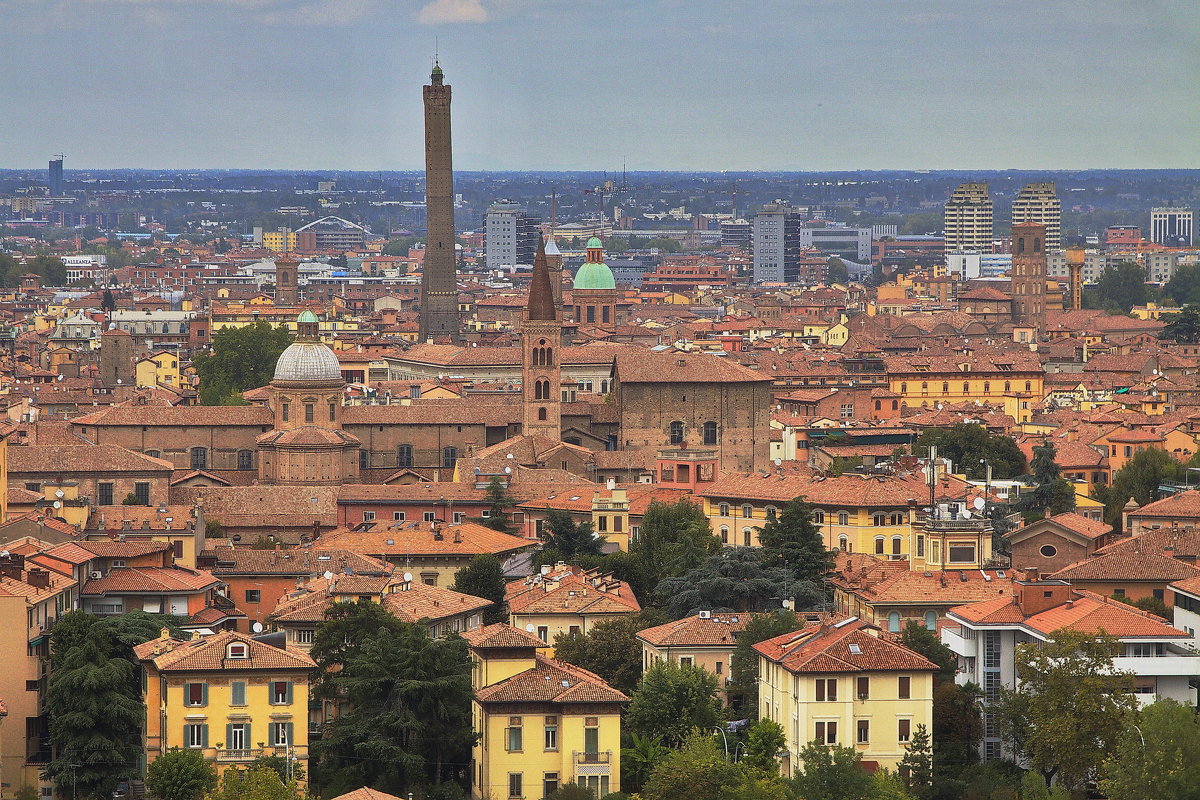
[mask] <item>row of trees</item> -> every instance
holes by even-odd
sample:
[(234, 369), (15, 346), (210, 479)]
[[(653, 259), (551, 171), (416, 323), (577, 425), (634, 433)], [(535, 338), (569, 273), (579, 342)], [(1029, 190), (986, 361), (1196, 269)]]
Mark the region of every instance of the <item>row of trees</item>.
[(19, 285), (19, 279), (22, 274), (31, 273), (39, 275), (42, 279), (42, 284), (49, 286), (66, 286), (66, 267), (59, 258), (47, 255), (36, 255), (22, 264), (14, 257), (5, 253), (0, 253), (0, 286), (9, 287), (15, 287)]

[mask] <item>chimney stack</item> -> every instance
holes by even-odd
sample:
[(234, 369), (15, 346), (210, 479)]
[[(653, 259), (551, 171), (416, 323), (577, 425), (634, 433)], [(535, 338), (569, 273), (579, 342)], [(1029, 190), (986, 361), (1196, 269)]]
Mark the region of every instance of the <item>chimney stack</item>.
[(27, 572), (27, 581), (30, 586), (43, 589), (49, 587), (49, 572), (40, 568), (33, 568)]

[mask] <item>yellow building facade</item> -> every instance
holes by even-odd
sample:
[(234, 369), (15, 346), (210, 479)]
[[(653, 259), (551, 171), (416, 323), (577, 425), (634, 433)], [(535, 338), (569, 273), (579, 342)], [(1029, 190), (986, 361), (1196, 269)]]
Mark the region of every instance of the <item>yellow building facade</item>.
[(620, 790), (620, 714), (629, 698), (593, 674), (538, 653), (545, 646), (535, 635), (498, 623), (465, 633), (473, 666), (473, 726), (479, 737), (472, 754), (472, 796), (481, 800), (533, 800), (544, 797), (571, 781), (592, 791), (597, 798)]
[(292, 252), (296, 250), (297, 246), (297, 235), (295, 231), (288, 229), (281, 229), (273, 231), (263, 231), (262, 236), (262, 244), (263, 248), (276, 252)]
[(151, 388), (162, 385), (174, 388), (179, 388), (181, 384), (181, 377), (178, 354), (166, 352), (159, 352), (138, 360), (135, 369), (136, 386), (140, 388), (146, 387)]
[(262, 642), (230, 630), (192, 642), (171, 639), (165, 628), (161, 637), (134, 647), (144, 668), (143, 699), (147, 709), (144, 745), (147, 764), (172, 747), (199, 750), (221, 773), (230, 766), (244, 766), (259, 756), (280, 756), (308, 771), (309, 676), (316, 664), (303, 652)]
[(915, 652), (882, 637), (878, 628), (852, 617), (836, 624), (813, 626), (754, 645), (759, 657), (759, 716), (777, 722), (785, 731), (786, 753), (781, 762), (782, 774), (789, 775), (802, 767), (799, 752), (811, 742), (852, 747), (861, 755), (865, 766), (895, 770), (919, 726), (924, 726), (932, 738), (933, 678), (937, 667)]

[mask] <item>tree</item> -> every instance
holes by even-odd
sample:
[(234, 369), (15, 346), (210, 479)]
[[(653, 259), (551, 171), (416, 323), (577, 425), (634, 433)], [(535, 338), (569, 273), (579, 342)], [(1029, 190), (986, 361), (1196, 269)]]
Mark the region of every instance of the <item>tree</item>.
[(1200, 722), (1195, 709), (1165, 698), (1143, 708), (1136, 716), (1136, 728), (1132, 722), (1119, 732), (1111, 752), (1102, 764), (1099, 788), (1111, 800), (1172, 800), (1176, 798), (1200, 798)]
[[(472, 732), (470, 666), (465, 640), (457, 636), (433, 640), (424, 625), (393, 620), (344, 649), (341, 670), (322, 679), (330, 693), (345, 699), (351, 709), (327, 725), (314, 749), (324, 790), (332, 795), (366, 785), (397, 794), (451, 779), (468, 759), (476, 735)], [(324, 647), (323, 659), (328, 657), (329, 628), (343, 631), (351, 620), (341, 613), (336, 620), (322, 623), (314, 640), (314, 653), (318, 638)], [(353, 604), (353, 610), (362, 616), (356, 624), (372, 618), (364, 613), (366, 604)]]
[(630, 746), (621, 748), (621, 785), (628, 790), (636, 792), (643, 787), (657, 765), (671, 752), (667, 747), (663, 746), (659, 737), (632, 733), (630, 737)]
[(1164, 288), (1165, 293), (1172, 298), (1176, 304), (1185, 308), (1200, 303), (1200, 265), (1194, 264), (1183, 264), (1178, 266)]
[[(1158, 337), (1162, 340), (1193, 344), (1200, 341), (1200, 306), (1192, 304), (1183, 307), (1178, 314), (1164, 315), (1163, 319), (1168, 323), (1160, 332)], [(1192, 266), (1193, 271), (1200, 271), (1200, 266)], [(1200, 294), (1200, 286), (1196, 291)]]
[(135, 669), (131, 661), (113, 653), (116, 647), (109, 632), (90, 615), (82, 615), (69, 621), (63, 637), (56, 642), (52, 637), (52, 666), (46, 698), (46, 709), (54, 755), (45, 772), (63, 792), (72, 791), (83, 797), (108, 798), (118, 783), (136, 773), (140, 750), (139, 737), (144, 708), (134, 694)]
[(402, 237), (389, 240), (384, 246), (382, 250), (382, 255), (407, 257), (410, 250), (419, 240), (415, 237)]
[(1053, 515), (1075, 510), (1075, 492), (1072, 484), (1061, 477), (1059, 465), (1055, 462), (1056, 450), (1051, 439), (1045, 438), (1042, 443), (1033, 447), (1033, 458), (1030, 465), (1033, 473), (1034, 487), (1022, 493), (1018, 506), (1028, 512), (1038, 512), (1048, 508)]
[(947, 646), (943, 644), (937, 634), (913, 620), (908, 620), (901, 634), (901, 644), (924, 657), (939, 667), (936, 677), (937, 682), (953, 681), (958, 667), (957, 657)]
[(849, 273), (844, 261), (836, 257), (831, 257), (828, 262), (828, 282), (832, 284), (837, 283), (846, 284), (849, 280)]
[(1025, 700), (1018, 704), (1017, 724), (1008, 723), (1009, 731), (1017, 730), (1020, 747), (1048, 783), (1056, 776), (1068, 789), (1081, 790), (1113, 746), (1124, 724), (1137, 705), (1131, 690), (1131, 675), (1113, 670), (1113, 658), (1121, 652), (1120, 642), (1107, 634), (1097, 635), (1062, 629), (1047, 643), (1018, 645), (1014, 661), (1020, 688), (1001, 692), (1001, 705), (1014, 703), (1013, 695), (1020, 694)]
[(200, 399), (204, 405), (220, 405), (241, 404), (240, 393), (249, 389), (264, 386), (272, 379), (276, 361), (291, 342), (291, 334), (285, 326), (274, 327), (262, 320), (240, 328), (224, 328), (213, 336), (211, 352), (199, 352), (192, 360), (200, 380)]
[(799, 754), (799, 760), (804, 767), (791, 778), (791, 785), (797, 795), (805, 800), (870, 800), (874, 782), (871, 776), (862, 769), (861, 755), (852, 747), (831, 746), (815, 741), (806, 745)]
[(110, 288), (106, 288), (103, 293), (101, 303), (101, 310), (107, 313), (114, 311), (116, 306), (114, 296)]
[(145, 783), (151, 795), (160, 800), (201, 800), (217, 787), (217, 776), (215, 770), (199, 750), (183, 749), (174, 747), (161, 754), (148, 766)]
[(481, 521), (483, 525), (497, 531), (512, 534), (512, 527), (509, 523), (508, 511), (517, 504), (517, 500), (507, 489), (497, 476), (493, 476), (489, 482), (486, 493), (486, 498), (490, 507), (488, 516)]
[(292, 761), (281, 755), (259, 755), (247, 767), (251, 769), (262, 767), (273, 769), (279, 776), (281, 781), (295, 780), (300, 782), (305, 776), (305, 770), (301, 763)]
[(955, 777), (965, 768), (979, 761), (979, 746), (982, 741), (984, 730), (979, 706), (980, 690), (977, 685), (970, 683), (961, 686), (950, 680), (941, 681), (935, 686), (933, 701), (933, 747), (936, 772), (939, 781), (948, 777)]
[(671, 751), (657, 766), (639, 796), (644, 800), (678, 800), (682, 798), (701, 796), (708, 800), (783, 800), (787, 797), (785, 785), (777, 776), (765, 776), (756, 769), (748, 769), (728, 761), (712, 736), (697, 731), (689, 735), (678, 750)]
[(652, 502), (643, 516), (638, 537), (631, 542), (625, 572), (616, 574), (631, 585), (637, 597), (650, 597), (663, 579), (681, 575), (701, 564), (708, 557), (721, 549), (720, 540), (713, 535), (702, 509), (690, 500), (682, 499), (674, 503)]
[(591, 521), (577, 522), (568, 511), (557, 509), (548, 509), (545, 525), (546, 535), (546, 549), (554, 552), (558, 558), (569, 561), (582, 556), (594, 556), (600, 554), (601, 539), (594, 536)]
[(914, 796), (909, 791), (904, 780), (896, 773), (883, 768), (874, 773), (872, 790), (870, 796), (870, 800), (914, 800)]
[(905, 776), (906, 786), (919, 798), (927, 797), (931, 791), (933, 778), (933, 756), (928, 729), (922, 724), (918, 724), (899, 764), (901, 774)]
[(1112, 312), (1127, 313), (1134, 305), (1144, 305), (1150, 298), (1145, 268), (1136, 262), (1122, 261), (1115, 264), (1109, 264), (1101, 273), (1094, 288), (1089, 287), (1085, 295), (1085, 305), (1092, 308), (1103, 308)]
[(748, 728), (746, 734), (746, 751), (740, 762), (745, 768), (758, 770), (766, 775), (778, 776), (779, 770), (778, 753), (786, 746), (786, 738), (782, 726), (771, 720), (763, 718), (759, 720)]
[(559, 633), (554, 640), (555, 658), (594, 672), (615, 688), (628, 694), (635, 689), (642, 674), (643, 653), (642, 644), (636, 635), (640, 631), (666, 622), (666, 618), (655, 609), (644, 609), (637, 613), (618, 616), (595, 624), (584, 634)]
[(335, 602), (326, 609), (323, 622), (316, 628), (310, 653), (317, 666), (312, 692), (319, 697), (332, 699), (337, 696), (338, 685), (334, 680), (342, 665), (359, 654), (364, 643), (369, 637), (382, 630), (395, 631), (399, 621), (379, 604), (364, 600), (357, 602)]
[(986, 474), (986, 464), (990, 464), (995, 477), (1008, 479), (1025, 473), (1026, 459), (1012, 438), (1004, 435), (989, 433), (981, 424), (961, 423), (948, 428), (927, 428), (918, 436), (913, 446), (913, 453), (924, 454), (929, 446), (937, 446), (938, 456), (950, 459), (958, 470), (965, 472), (969, 479), (983, 479)]
[(646, 736), (661, 736), (665, 745), (673, 747), (679, 746), (693, 729), (709, 730), (716, 725), (719, 719), (720, 704), (716, 696), (717, 680), (715, 675), (699, 667), (661, 660), (646, 671), (632, 697), (625, 719), (629, 731)]
[(768, 520), (759, 533), (759, 540), (768, 564), (778, 564), (789, 570), (796, 581), (818, 581), (832, 569), (834, 563), (831, 553), (826, 549), (821, 532), (813, 521), (812, 506), (798, 497), (787, 503), (776, 517)]
[(555, 790), (543, 798), (543, 800), (596, 800), (596, 794), (590, 789), (573, 782), (569, 782), (561, 785)]
[(303, 800), (304, 795), (294, 781), (284, 782), (275, 770), (269, 767), (258, 766), (244, 769), (229, 766), (222, 775), (218, 790), (211, 795), (211, 800)]
[(1123, 507), (1131, 497), (1141, 506), (1158, 498), (1158, 487), (1164, 483), (1185, 480), (1187, 466), (1195, 466), (1197, 462), (1195, 457), (1185, 465), (1163, 450), (1155, 448), (1148, 448), (1138, 452), (1119, 470), (1114, 474), (1112, 483), (1106, 488), (1097, 486), (1096, 497), (1105, 503), (1107, 521), (1113, 524), (1119, 524)]
[(730, 661), (730, 683), (726, 691), (731, 705), (741, 711), (742, 716), (752, 718), (757, 716), (759, 657), (752, 645), (787, 633), (800, 630), (803, 626), (793, 612), (785, 610), (767, 614), (754, 614), (744, 628), (735, 638), (736, 644)]
[(825, 598), (821, 585), (811, 581), (797, 581), (790, 570), (768, 560), (770, 556), (760, 548), (730, 548), (708, 558), (703, 564), (678, 577), (665, 579), (658, 586), (657, 597), (663, 602), (668, 613), (677, 618), (703, 610), (736, 611), (740, 612), (761, 611), (777, 608), (782, 599), (794, 600), (797, 608), (811, 608), (819, 606)]
[(457, 592), (489, 600), (494, 604), (483, 612), (483, 624), (491, 624), (504, 621), (507, 617), (505, 610), (505, 585), (503, 564), (497, 556), (488, 552), (474, 556), (467, 566), (457, 571), (451, 588)]

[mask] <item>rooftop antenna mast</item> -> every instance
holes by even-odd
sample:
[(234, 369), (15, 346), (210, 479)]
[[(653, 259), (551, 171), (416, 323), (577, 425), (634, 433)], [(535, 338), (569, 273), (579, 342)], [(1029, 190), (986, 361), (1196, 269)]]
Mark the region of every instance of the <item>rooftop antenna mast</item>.
[(553, 240), (557, 223), (556, 189), (556, 187), (553, 187), (551, 195), (550, 217), (549, 226), (549, 238)]

